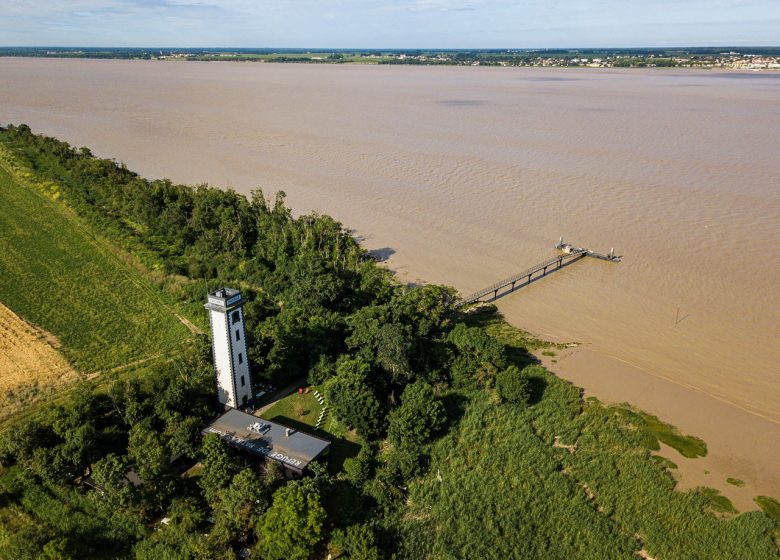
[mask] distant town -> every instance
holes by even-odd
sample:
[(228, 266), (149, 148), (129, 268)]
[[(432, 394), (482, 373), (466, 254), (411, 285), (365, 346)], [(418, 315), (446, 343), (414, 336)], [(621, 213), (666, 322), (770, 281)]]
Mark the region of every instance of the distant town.
[(47, 47), (0, 47), (0, 56), (125, 59), (217, 61), (239, 61), (269, 63), (360, 64), (450, 65), (471, 66), (566, 67), (616, 68), (625, 67), (681, 67), (753, 70), (780, 70), (780, 47), (738, 47), (651, 49), (496, 49), (474, 50), (394, 50), (260, 49), (201, 49), (143, 48), (123, 49)]

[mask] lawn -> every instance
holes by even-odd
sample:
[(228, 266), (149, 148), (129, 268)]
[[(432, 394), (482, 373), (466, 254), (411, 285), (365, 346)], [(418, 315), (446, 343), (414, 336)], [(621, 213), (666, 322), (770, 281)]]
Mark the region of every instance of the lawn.
[(269, 420), (276, 417), (290, 419), (313, 428), (316, 424), (322, 407), (316, 399), (314, 395), (314, 387), (310, 387), (310, 392), (301, 394), (296, 392), (283, 398), (277, 402), (262, 414), (261, 417)]
[(78, 371), (88, 373), (109, 370), (168, 352), (189, 338), (189, 331), (177, 318), (160, 291), (150, 287), (137, 270), (120, 258), (118, 251), (106, 242), (93, 236), (89, 229), (66, 207), (55, 199), (51, 185), (46, 186), (48, 196), (39, 190), (35, 177), (18, 169), (13, 169), (6, 153), (0, 157), (0, 191), (0, 297), (0, 301), (22, 318), (53, 335), (61, 346), (60, 350)]

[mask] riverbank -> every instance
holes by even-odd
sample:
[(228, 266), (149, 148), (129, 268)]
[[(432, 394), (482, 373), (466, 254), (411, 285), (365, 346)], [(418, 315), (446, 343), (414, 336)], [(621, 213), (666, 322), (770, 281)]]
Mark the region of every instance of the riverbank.
[[(601, 355), (581, 346), (556, 351), (556, 356), (537, 355), (544, 365), (561, 377), (584, 389), (586, 396), (595, 396), (606, 403), (620, 403), (627, 402), (676, 426), (681, 432), (703, 438), (709, 450), (706, 456), (693, 459), (686, 458), (670, 447), (664, 445), (658, 454), (674, 462), (678, 468), (672, 470), (681, 490), (701, 486), (716, 488), (728, 498), (740, 512), (759, 509), (753, 498), (759, 495), (780, 496), (780, 490), (780, 425), (715, 398), (700, 391), (649, 374), (614, 357)], [(726, 481), (730, 478), (743, 481), (745, 485), (737, 486)]]

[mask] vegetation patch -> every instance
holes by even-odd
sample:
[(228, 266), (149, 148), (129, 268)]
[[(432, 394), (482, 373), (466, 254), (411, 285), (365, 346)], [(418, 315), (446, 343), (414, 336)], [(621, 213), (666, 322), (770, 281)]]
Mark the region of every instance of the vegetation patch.
[(63, 206), (13, 178), (0, 165), (0, 269), (0, 300), (23, 318), (55, 335), (62, 345), (61, 350), (77, 370), (83, 372), (104, 371), (171, 350), (188, 338), (188, 331), (169, 309), (159, 292), (147, 284), (134, 269), (117, 258), (106, 244), (95, 237)]
[(717, 489), (706, 487), (698, 488), (698, 492), (702, 494), (709, 502), (709, 508), (718, 513), (737, 513), (736, 509), (728, 498), (720, 494), (720, 493)]
[(678, 465), (669, 459), (659, 455), (652, 455), (652, 459), (659, 464), (669, 469), (678, 469)]
[(743, 480), (729, 477), (726, 480), (727, 483), (737, 487), (742, 487), (746, 484)]
[(676, 427), (662, 421), (655, 416), (625, 405), (620, 407), (615, 407), (618, 412), (625, 418), (636, 425), (646, 428), (646, 434), (645, 445), (652, 450), (659, 450), (658, 440), (677, 450), (685, 457), (690, 458), (703, 457), (707, 455), (707, 445), (700, 437), (682, 435)]
[(754, 500), (764, 512), (780, 526), (780, 501), (774, 498), (767, 496), (758, 496), (754, 498)]
[(478, 308), (473, 308), (467, 319), (467, 323), (483, 328), (492, 336), (507, 346), (517, 348), (529, 352), (541, 349), (551, 348), (559, 348), (563, 346), (540, 339), (529, 333), (506, 323), (493, 305), (484, 305)]

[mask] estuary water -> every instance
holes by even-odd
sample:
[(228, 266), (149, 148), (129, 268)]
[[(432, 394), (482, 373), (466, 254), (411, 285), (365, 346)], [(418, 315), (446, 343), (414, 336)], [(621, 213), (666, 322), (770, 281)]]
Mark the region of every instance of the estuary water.
[[(35, 129), (122, 161), (144, 175), (189, 183), (205, 182), (247, 193), (259, 186), (268, 194), (284, 189), (295, 213), (315, 211), (331, 214), (361, 235), (367, 247), (389, 257), (387, 263), (407, 280), (451, 284), (466, 294), (551, 256), (559, 238), (605, 253), (612, 247), (625, 258), (619, 265), (586, 258), (497, 302), (510, 322), (554, 341), (582, 343), (587, 351), (718, 399), (777, 424), (780, 414), (780, 73), (743, 73), (686, 70), (528, 69), (21, 59), (0, 59), (0, 123), (27, 123)], [(616, 387), (631, 382), (616, 373), (607, 383)]]

